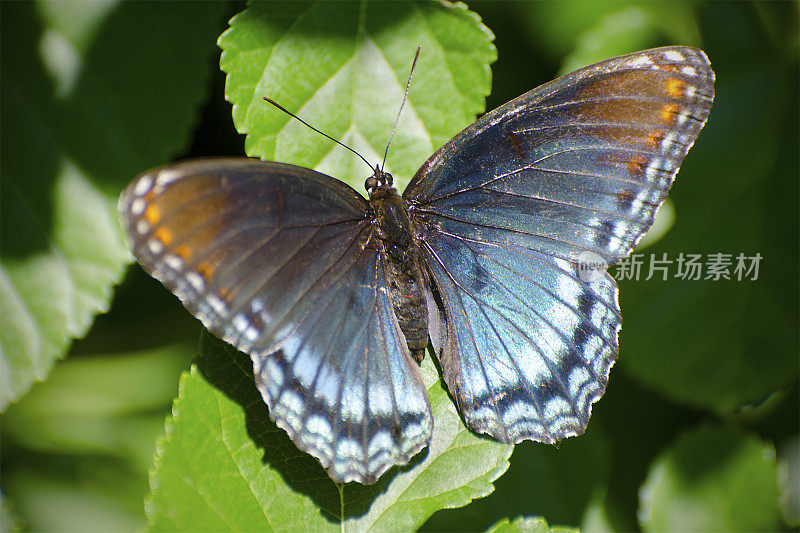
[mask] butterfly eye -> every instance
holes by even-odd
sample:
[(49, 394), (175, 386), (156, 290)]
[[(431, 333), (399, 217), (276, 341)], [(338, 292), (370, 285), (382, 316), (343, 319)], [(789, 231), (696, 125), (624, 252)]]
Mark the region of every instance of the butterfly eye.
[(378, 183), (377, 178), (376, 180), (375, 176), (371, 176), (365, 180), (365, 182), (364, 186), (368, 193), (370, 193), (377, 187)]

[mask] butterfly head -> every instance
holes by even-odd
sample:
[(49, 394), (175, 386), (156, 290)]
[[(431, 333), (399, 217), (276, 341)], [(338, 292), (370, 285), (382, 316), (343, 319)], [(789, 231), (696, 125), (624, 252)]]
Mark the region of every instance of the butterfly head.
[(373, 175), (366, 179), (364, 185), (369, 195), (370, 199), (383, 196), (389, 191), (393, 189), (393, 179), (392, 175), (381, 170), (379, 166), (376, 164)]

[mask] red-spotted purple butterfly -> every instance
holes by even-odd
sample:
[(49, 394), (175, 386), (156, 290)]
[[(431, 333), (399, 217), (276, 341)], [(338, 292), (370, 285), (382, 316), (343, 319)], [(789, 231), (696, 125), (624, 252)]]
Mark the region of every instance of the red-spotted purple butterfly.
[(186, 161), (141, 174), (122, 194), (119, 206), (139, 264), (176, 294), (187, 308), (212, 332), (251, 356), (256, 382), (273, 420), (304, 450), (319, 459), (334, 481), (372, 483), (391, 466), (405, 463), (430, 442), (433, 425), (431, 411), (418, 366), (430, 338), (446, 384), (469, 428), (509, 444), (528, 439), (549, 443), (584, 432), (594, 402), (602, 396), (618, 350), (617, 338), (621, 322), (616, 282), (604, 271), (589, 281), (578, 275), (579, 257), (589, 251), (611, 264), (625, 258), (650, 226), (684, 158), (708, 118), (714, 95), (714, 74), (703, 51), (677, 46), (648, 50), (600, 62), (547, 83), (484, 115), (438, 150), (418, 171), (401, 197), (392, 186), (392, 177), (377, 167), (366, 183), (369, 201), (339, 180), (303, 167), (243, 158)]

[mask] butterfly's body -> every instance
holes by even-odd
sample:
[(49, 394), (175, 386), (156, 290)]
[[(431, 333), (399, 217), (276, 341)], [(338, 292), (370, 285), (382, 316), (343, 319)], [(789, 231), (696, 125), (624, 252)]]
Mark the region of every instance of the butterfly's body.
[(406, 463), (432, 440), (433, 419), (418, 364), (430, 337), (446, 385), (467, 427), (509, 444), (529, 440), (551, 443), (584, 432), (594, 403), (603, 395), (617, 352), (621, 318), (615, 281), (603, 270), (590, 280), (579, 275), (584, 253), (611, 264), (627, 256), (652, 223), (682, 161), (708, 118), (714, 94), (714, 74), (703, 51), (677, 46), (644, 51), (594, 64), (536, 88), (486, 115), (454, 137), (423, 164), (401, 196), (392, 186), (391, 177), (377, 168), (366, 184), (369, 200), (339, 180), (299, 166), (241, 158), (186, 161), (143, 174), (121, 195), (120, 208), (138, 260), (146, 270), (164, 283), (209, 330), (251, 356), (257, 386), (274, 420), (302, 449), (317, 457), (334, 480), (372, 483), (391, 466)]
[(421, 264), (419, 247), (414, 236), (414, 229), (403, 199), (392, 185), (392, 176), (376, 169), (376, 174), (368, 179), (375, 179), (377, 184), (373, 187), (367, 186), (370, 198), (369, 203), (369, 210), (372, 227), (373, 245), (382, 255), (387, 265), (388, 288), (394, 311), (412, 356), (418, 362), (422, 361), (428, 342), (428, 320), (425, 295), (425, 278)]

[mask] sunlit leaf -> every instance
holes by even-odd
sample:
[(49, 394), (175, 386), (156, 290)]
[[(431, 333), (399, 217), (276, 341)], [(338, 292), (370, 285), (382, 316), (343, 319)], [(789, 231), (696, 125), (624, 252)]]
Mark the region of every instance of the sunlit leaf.
[(778, 524), (777, 489), (775, 451), (772, 446), (751, 435), (747, 435), (737, 430), (716, 428), (707, 426), (684, 435), (655, 461), (640, 492), (639, 521), (644, 531), (774, 531)]
[(547, 521), (541, 517), (520, 517), (513, 520), (504, 519), (496, 523), (491, 527), (487, 529), (487, 533), (560, 533), (577, 532), (578, 530), (574, 528), (568, 528), (556, 526), (552, 527), (548, 525)]
[(93, 357), (70, 358), (54, 370), (47, 382), (35, 385), (24, 401), (10, 407), (2, 419), (2, 438), (39, 453), (105, 454), (132, 459), (146, 471), (152, 460), (153, 440), (162, 432), (163, 416), (158, 413), (165, 405), (169, 405), (176, 392), (176, 377), (187, 364), (193, 350), (182, 343), (133, 353), (115, 353), (113, 357), (97, 354)]
[(491, 81), (489, 66), (496, 56), (491, 33), (475, 14), (460, 5), (423, 1), (390, 3), (340, 2), (254, 3), (231, 20), (231, 28), (220, 37), (221, 67), (228, 75), (226, 98), (234, 105), (233, 114), (236, 129), (245, 134), (247, 155), (301, 165), (325, 172), (363, 190), (363, 180), (372, 173), (360, 159), (269, 105), (262, 97), (268, 96), (316, 127), (360, 152), (373, 166), (381, 161), (405, 88), (416, 47), (422, 46), (408, 99), (391, 146), (386, 168), (393, 173), (400, 191), (433, 151), (473, 120), (482, 109)]
[(464, 509), (445, 509), (440, 511), (424, 524), (422, 531), (439, 531), (451, 528), (458, 530), (485, 529), (502, 517), (518, 516), (527, 513), (545, 517), (550, 522), (569, 524), (579, 524), (594, 493), (603, 490), (608, 482), (610, 456), (607, 437), (594, 416), (585, 434), (562, 441), (556, 446), (550, 446), (539, 443), (525, 442), (516, 445), (511, 460), (512, 468), (501, 478), (497, 480), (495, 491), (485, 498), (476, 501)]

